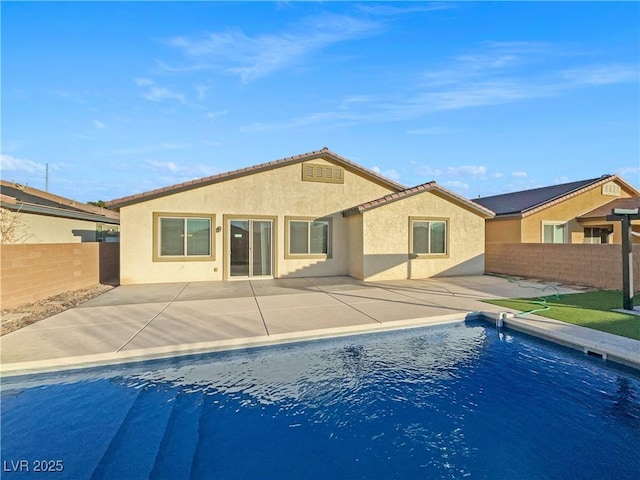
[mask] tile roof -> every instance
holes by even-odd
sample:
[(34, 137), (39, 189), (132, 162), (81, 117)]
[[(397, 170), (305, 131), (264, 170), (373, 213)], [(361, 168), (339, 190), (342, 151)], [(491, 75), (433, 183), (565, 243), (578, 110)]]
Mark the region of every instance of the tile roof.
[(440, 194), (470, 209), (475, 211), (486, 218), (490, 218), (494, 216), (494, 212), (487, 208), (454, 193), (436, 184), (435, 180), (406, 189), (399, 192), (389, 194), (374, 200), (366, 202), (343, 211), (343, 216), (348, 216), (362, 213), (366, 211), (404, 199), (423, 192), (432, 191)]
[(195, 188), (204, 186), (284, 166), (320, 158), (326, 158), (371, 178), (392, 189), (403, 190), (404, 186), (394, 181), (382, 176), (339, 155), (325, 147), (320, 150), (289, 157), (236, 170), (206, 177), (154, 190), (111, 200), (105, 204), (109, 207), (117, 209), (129, 205)]
[(508, 215), (526, 215), (545, 207), (554, 202), (559, 201), (569, 196), (575, 195), (589, 188), (615, 180), (621, 180), (615, 175), (603, 175), (601, 177), (528, 190), (474, 199), (475, 202), (494, 211), (497, 217)]
[(608, 203), (577, 217), (579, 220), (583, 220), (606, 217), (608, 215), (612, 214), (612, 210), (615, 208), (626, 209), (631, 209), (640, 208), (640, 199), (639, 195), (634, 197), (622, 198), (618, 198)]
[(103, 221), (109, 223), (119, 223), (119, 213), (102, 207), (93, 206), (31, 187), (3, 180), (0, 180), (0, 200), (3, 206), (10, 209), (33, 213), (38, 213), (55, 216), (77, 218), (81, 217), (88, 220)]

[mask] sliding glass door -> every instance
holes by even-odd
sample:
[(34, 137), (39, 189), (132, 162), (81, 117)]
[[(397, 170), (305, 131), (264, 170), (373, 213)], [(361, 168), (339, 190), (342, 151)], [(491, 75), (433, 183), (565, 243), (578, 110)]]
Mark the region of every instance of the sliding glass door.
[(246, 220), (231, 220), (229, 232), (230, 236), (230, 277), (257, 277), (272, 276), (273, 250), (273, 220), (248, 219)]

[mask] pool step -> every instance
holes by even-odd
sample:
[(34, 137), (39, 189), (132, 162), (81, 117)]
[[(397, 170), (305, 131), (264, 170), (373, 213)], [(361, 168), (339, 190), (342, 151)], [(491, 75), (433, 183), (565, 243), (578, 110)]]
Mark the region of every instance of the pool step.
[(166, 429), (167, 423), (173, 407), (177, 391), (161, 385), (152, 385), (143, 387), (94, 471), (91, 480), (128, 478), (132, 479), (140, 479), (149, 478), (154, 465), (160, 443)]
[[(63, 472), (43, 473), (39, 476), (49, 476), (64, 479), (90, 478), (96, 466), (107, 449), (115, 433), (139, 394), (111, 379), (102, 379), (98, 381), (54, 384), (25, 389), (14, 396), (19, 402), (14, 402), (14, 397), (3, 394), (2, 406), (3, 414), (11, 413), (11, 418), (21, 419), (18, 423), (2, 419), (2, 438), (11, 440), (2, 442), (2, 459), (60, 459), (65, 467)], [(78, 439), (82, 439), (82, 448), (70, 448)], [(91, 412), (91, 416), (81, 415), (77, 412)], [(32, 472), (33, 476), (28, 478), (35, 478), (39, 474)]]
[(204, 400), (202, 392), (194, 393), (180, 392), (175, 400), (174, 406), (168, 421), (165, 433), (162, 438), (153, 469), (149, 478), (155, 480), (189, 478), (195, 450), (198, 442), (199, 428), (199, 421)]

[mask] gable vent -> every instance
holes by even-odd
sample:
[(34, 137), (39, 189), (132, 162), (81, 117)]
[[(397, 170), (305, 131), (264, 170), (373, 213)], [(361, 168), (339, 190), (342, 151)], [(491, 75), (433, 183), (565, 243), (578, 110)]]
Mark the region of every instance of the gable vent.
[(333, 183), (344, 184), (344, 169), (341, 167), (323, 164), (303, 163), (302, 168), (302, 180), (306, 181), (326, 183)]
[(619, 185), (613, 182), (609, 182), (603, 185), (602, 186), (602, 195), (619, 197), (621, 193), (621, 189)]

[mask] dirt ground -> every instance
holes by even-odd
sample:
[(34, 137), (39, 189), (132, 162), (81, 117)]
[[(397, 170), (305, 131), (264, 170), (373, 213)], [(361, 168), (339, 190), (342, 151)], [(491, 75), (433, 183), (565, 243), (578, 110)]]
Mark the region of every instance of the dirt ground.
[(114, 288), (113, 286), (103, 285), (99, 285), (93, 288), (79, 290), (69, 291), (44, 299), (9, 309), (2, 309), (1, 314), (2, 324), (0, 328), (0, 336), (11, 332), (49, 317), (80, 304), (104, 293)]

